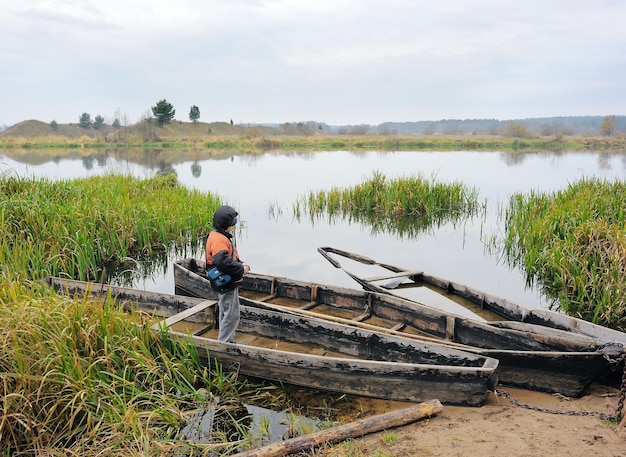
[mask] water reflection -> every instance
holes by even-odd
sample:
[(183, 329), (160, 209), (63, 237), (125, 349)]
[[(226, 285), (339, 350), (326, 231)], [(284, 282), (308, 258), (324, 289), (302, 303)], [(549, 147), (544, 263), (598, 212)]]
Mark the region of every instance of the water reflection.
[(241, 442), (248, 439), (254, 448), (323, 430), (338, 423), (352, 422), (360, 418), (407, 407), (407, 402), (391, 401), (365, 397), (358, 397), (275, 383), (257, 378), (238, 376), (239, 380), (255, 388), (256, 392), (250, 391), (240, 396), (214, 398), (207, 408), (191, 411), (187, 416), (187, 425), (180, 431), (184, 438), (199, 443)]
[(248, 438), (254, 448), (261, 447), (269, 443), (276, 442), (321, 430), (327, 422), (315, 417), (310, 417), (294, 412), (290, 409), (274, 409), (241, 402), (235, 398), (223, 399), (218, 398), (214, 407), (206, 411), (198, 411), (188, 417), (188, 423), (181, 431), (184, 437), (194, 442), (208, 444), (234, 442), (242, 442)]
[[(0, 170), (5, 171), (10, 168), (24, 171), (23, 165), (39, 166), (51, 162), (57, 164), (70, 162), (74, 168), (74, 160), (80, 160), (86, 172), (94, 170), (94, 163), (99, 168), (115, 167), (120, 162), (125, 162), (128, 168), (132, 168), (136, 165), (152, 170), (172, 168), (182, 164), (188, 164), (192, 177), (201, 177), (203, 162), (226, 161), (239, 161), (251, 166), (267, 159), (267, 156), (279, 156), (302, 161), (312, 161), (329, 152), (304, 151), (276, 151), (261, 153), (238, 153), (234, 151), (209, 151), (201, 149), (125, 148), (87, 149), (67, 148), (69, 149), (14, 149), (0, 150)], [(571, 152), (555, 151), (533, 152), (510, 151), (504, 152), (464, 152), (382, 151), (378, 152), (344, 151), (331, 152), (349, 156), (356, 161), (368, 161), (373, 156), (395, 158), (400, 155), (455, 155), (459, 153), (477, 157), (487, 155), (492, 157), (496, 156), (506, 165), (512, 167), (524, 165), (526, 161), (536, 159), (548, 161), (562, 160), (564, 162), (578, 160), (582, 157), (596, 157), (596, 167), (600, 170), (612, 169), (617, 158), (622, 160), (622, 168), (626, 168), (626, 155), (609, 152)]]
[(103, 275), (99, 280), (100, 282), (124, 287), (132, 287), (140, 281), (146, 278), (159, 276), (167, 273), (169, 261), (173, 254), (169, 254), (164, 252), (159, 252), (147, 258), (139, 258), (137, 259), (128, 257), (118, 262), (110, 262), (104, 265), (103, 271)]
[[(0, 151), (0, 172), (54, 179), (67, 179), (114, 172), (146, 177), (169, 170), (175, 171), (180, 182), (190, 188), (217, 193), (226, 202), (237, 208), (244, 223), (235, 238), (242, 257), (256, 272), (348, 287), (357, 286), (352, 280), (328, 264), (317, 252), (317, 247), (330, 245), (409, 269), (420, 269), (507, 299), (529, 307), (548, 306), (537, 290), (527, 288), (523, 273), (506, 265), (496, 253), (489, 252), (489, 240), (502, 235), (500, 215), (513, 192), (556, 191), (583, 177), (626, 178), (626, 156), (621, 154), (586, 152), (568, 153), (478, 152), (472, 151), (420, 152), (357, 152), (351, 151), (301, 152), (277, 152), (257, 154), (211, 153), (196, 150), (154, 149), (44, 151), (24, 150)], [(484, 215), (460, 222), (445, 221), (419, 233), (403, 233), (355, 219), (336, 219), (300, 220), (294, 216), (293, 203), (310, 192), (358, 185), (376, 170), (389, 178), (424, 175), (442, 182), (460, 182), (478, 189), (480, 201), (486, 201)], [(141, 263), (141, 277), (127, 272), (123, 277), (137, 287), (160, 292), (174, 293), (173, 274), (169, 265), (178, 254), (174, 253), (152, 265)], [(201, 248), (191, 255), (203, 256)]]

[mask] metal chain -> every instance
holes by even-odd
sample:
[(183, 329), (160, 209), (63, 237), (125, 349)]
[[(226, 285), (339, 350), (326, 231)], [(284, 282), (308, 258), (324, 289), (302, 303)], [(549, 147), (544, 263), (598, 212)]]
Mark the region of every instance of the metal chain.
[(624, 369), (621, 383), (620, 394), (616, 411), (615, 418), (616, 422), (622, 418), (622, 412), (626, 395), (626, 357), (624, 357)]
[[(614, 358), (605, 353), (604, 356), (610, 363), (617, 365), (624, 362), (624, 367), (620, 389), (620, 393), (616, 410), (615, 415), (611, 415), (603, 413), (588, 411), (575, 411), (571, 410), (567, 411), (550, 409), (522, 403), (515, 399), (507, 392), (498, 389), (494, 390), (496, 394), (506, 398), (513, 405), (527, 409), (552, 414), (559, 414), (575, 416), (597, 416), (603, 420), (608, 420), (618, 423), (622, 418), (622, 412), (626, 398), (626, 353), (621, 351), (620, 357)], [(599, 350), (609, 346), (617, 345), (623, 347), (622, 343), (614, 343), (610, 342), (598, 347)]]
[(507, 392), (497, 389), (496, 388), (495, 393), (507, 399), (513, 405), (527, 409), (552, 414), (559, 414), (573, 416), (597, 416), (604, 420), (617, 420), (618, 416), (619, 415), (613, 416), (603, 413), (591, 411), (581, 411), (569, 410), (569, 411), (544, 408), (533, 405), (522, 403), (515, 399)]
[(608, 352), (604, 352), (603, 356), (609, 363), (617, 365), (626, 358), (626, 354), (624, 349), (624, 345), (622, 343), (612, 342), (608, 342), (603, 344), (596, 347), (595, 350), (600, 351), (608, 347), (615, 347), (619, 348), (619, 356), (613, 358)]

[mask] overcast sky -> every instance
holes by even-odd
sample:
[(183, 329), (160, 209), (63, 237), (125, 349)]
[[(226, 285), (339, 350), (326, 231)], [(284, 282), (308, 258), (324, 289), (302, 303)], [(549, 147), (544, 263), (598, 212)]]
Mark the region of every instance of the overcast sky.
[(493, 118), (502, 120), (553, 116), (626, 114), (626, 1), (620, 0), (380, 0), (1, 0), (0, 5), (0, 125), (12, 125), (26, 119), (77, 123), (82, 112), (103, 116), (109, 123), (117, 113), (132, 123), (142, 119), (161, 98), (173, 104), (178, 120), (187, 121), (191, 105), (200, 107), (200, 122), (229, 121), (240, 123), (317, 121), (332, 124), (376, 124), (387, 121)]

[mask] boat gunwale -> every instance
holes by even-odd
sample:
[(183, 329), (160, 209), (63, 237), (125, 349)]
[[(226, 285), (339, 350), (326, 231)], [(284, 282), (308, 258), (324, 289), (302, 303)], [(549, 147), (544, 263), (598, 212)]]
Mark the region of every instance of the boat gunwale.
[[(195, 341), (211, 341), (235, 348), (248, 347), (257, 350), (272, 353), (296, 354), (310, 360), (332, 359), (344, 363), (353, 363), (357, 360), (383, 366), (388, 365), (419, 368), (429, 370), (440, 367), (455, 371), (457, 368), (459, 373), (477, 371), (494, 371), (498, 365), (497, 359), (448, 347), (444, 344), (430, 343), (425, 344), (419, 341), (369, 330), (363, 330), (368, 334), (377, 336), (384, 340), (382, 344), (393, 344), (410, 343), (411, 348), (421, 350), (415, 345), (430, 346), (435, 347), (444, 352), (450, 352), (451, 356), (464, 356), (468, 362), (470, 356), (474, 362), (482, 359), (482, 364), (470, 367), (459, 365), (435, 364), (387, 361), (372, 359), (341, 357), (333, 355), (326, 355), (308, 354), (280, 349), (267, 348), (241, 343), (232, 343), (220, 342), (215, 339), (181, 332), (168, 328), (167, 330), (170, 335), (177, 335), (191, 338)], [(94, 295), (106, 295), (110, 292), (117, 291), (117, 295), (112, 295), (113, 300), (121, 292), (127, 296), (132, 294), (133, 289), (119, 286), (100, 285), (101, 291), (89, 290), (88, 286), (92, 284), (88, 282), (58, 278), (46, 278), (47, 283), (52, 285), (56, 282), (70, 284)], [(251, 306), (241, 305), (243, 312), (263, 314), (285, 319), (284, 313), (277, 311)], [(345, 325), (332, 323), (316, 318), (306, 318), (319, 324), (337, 329), (345, 327), (347, 332), (354, 333), (353, 328)], [(172, 312), (161, 306), (155, 300), (154, 304), (162, 313), (154, 313), (155, 308), (151, 308), (152, 314), (161, 318), (168, 318), (174, 316)], [(194, 297), (184, 297), (199, 303), (207, 300)], [(154, 294), (148, 291), (141, 291), (142, 296)], [(296, 320), (302, 316), (294, 314), (291, 320)], [(180, 296), (162, 293), (154, 293), (174, 297)], [(359, 335), (359, 338), (366, 339), (368, 335)], [(152, 330), (159, 332), (160, 327)]]
[[(472, 347), (462, 350), (506, 361), (506, 366), (500, 363), (497, 370), (501, 374), (506, 372), (510, 378), (505, 380), (499, 375), (499, 382), (512, 386), (550, 392), (555, 392), (574, 397), (582, 395), (589, 384), (610, 369), (614, 365), (610, 358), (615, 355), (619, 345), (619, 354), (623, 354), (623, 345), (617, 343), (615, 348), (603, 344), (588, 350), (534, 350), (513, 348), (507, 349)], [(305, 295), (313, 293), (316, 298), (322, 296), (325, 286), (332, 290), (349, 291), (353, 298), (357, 296), (362, 298), (368, 296), (379, 297), (383, 300), (391, 300), (414, 306), (414, 303), (401, 297), (364, 290), (359, 290), (336, 286), (329, 286), (270, 275), (251, 274), (248, 280), (262, 280), (274, 286), (266, 285), (275, 295), (280, 288), (280, 281), (285, 280), (293, 290), (294, 284), (303, 284), (307, 291)], [(188, 258), (174, 261), (175, 284), (179, 287), (184, 284), (193, 290), (186, 291), (192, 295), (204, 297), (207, 292), (205, 279), (197, 271), (191, 271), (187, 265), (192, 261), (201, 264), (201, 260)], [(522, 376), (527, 370), (528, 363), (533, 365), (528, 373), (537, 372), (529, 378), (519, 380), (510, 373), (517, 373)], [(552, 375), (548, 375), (550, 365), (558, 361), (557, 369)], [(584, 363), (584, 374), (575, 366)], [(433, 312), (443, 312), (434, 308), (426, 306), (422, 309), (429, 309)], [(475, 321), (479, 324), (501, 331), (510, 329), (495, 329), (487, 324)], [(444, 345), (449, 344), (447, 340), (437, 337)], [(534, 380), (535, 376), (539, 376), (541, 380)], [(197, 292), (192, 289), (199, 286)], [(546, 328), (549, 332), (555, 329)], [(472, 320), (459, 315), (463, 319)], [(176, 275), (182, 275), (179, 280)], [(298, 313), (297, 308), (292, 311)], [(410, 333), (405, 337), (412, 337)], [(246, 280), (244, 276), (244, 288)]]

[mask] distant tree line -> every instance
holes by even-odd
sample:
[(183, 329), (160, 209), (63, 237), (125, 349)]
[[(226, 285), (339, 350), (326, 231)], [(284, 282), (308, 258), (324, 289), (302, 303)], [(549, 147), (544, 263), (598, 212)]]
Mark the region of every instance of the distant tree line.
[[(309, 121), (278, 124), (247, 124), (275, 128), (278, 134), (289, 135), (312, 135), (318, 133), (345, 135), (365, 135), (369, 134), (386, 135), (418, 134), (429, 135), (495, 135), (522, 138), (528, 138), (536, 136), (551, 136), (560, 137), (566, 135), (599, 135), (610, 136), (618, 134), (626, 134), (626, 116), (610, 115), (606, 116), (567, 116), (508, 120), (486, 119), (444, 119), (436, 121), (426, 121), (386, 122), (376, 125), (363, 124), (351, 125), (331, 125), (316, 121)], [(164, 98), (155, 104), (143, 119), (155, 118), (157, 126), (161, 127), (173, 121), (176, 112), (173, 105)], [(85, 111), (79, 117), (79, 125), (83, 128), (101, 129), (106, 123), (102, 116), (98, 115), (92, 120), (91, 115)], [(121, 122), (119, 110), (110, 125), (116, 129), (130, 125), (125, 115)], [(196, 105), (191, 105), (188, 116), (190, 121), (195, 124), (200, 119), (200, 108)], [(49, 124), (53, 131), (58, 131), (58, 123), (54, 120)], [(9, 127), (0, 126), (0, 132)], [(231, 118), (230, 124), (234, 125)]]
[[(610, 116), (597, 116), (535, 118), (512, 120), (481, 119), (404, 122), (387, 122), (377, 125), (362, 124), (333, 126), (322, 122), (312, 121), (277, 124), (257, 124), (276, 128), (279, 134), (288, 135), (310, 135), (320, 132), (342, 135), (365, 135), (369, 134), (386, 135), (411, 134), (438, 135), (498, 135), (519, 138), (528, 138), (536, 136), (593, 135), (611, 136), (617, 134), (626, 134), (626, 116), (608, 115)], [(174, 120), (175, 112), (172, 104), (163, 99), (150, 109), (160, 128)], [(92, 122), (90, 114), (85, 112), (79, 118), (79, 125), (84, 128), (100, 129), (105, 123), (104, 117), (97, 115)], [(195, 104), (189, 110), (189, 120), (193, 123), (197, 123), (200, 117), (200, 109)], [(117, 116), (110, 125), (117, 130), (122, 126)], [(50, 124), (52, 130), (57, 131), (58, 125), (54, 119)], [(2, 126), (0, 132), (8, 127)], [(229, 124), (234, 125), (231, 119)]]
[(430, 135), (435, 134), (453, 135), (458, 134), (491, 135), (503, 135), (516, 137), (545, 136), (556, 136), (580, 134), (585, 135), (612, 135), (620, 133), (626, 133), (626, 116), (609, 115), (611, 116), (581, 116), (519, 119), (515, 120), (480, 119), (467, 119), (463, 120), (447, 119), (436, 121), (402, 122), (387, 122), (370, 128), (367, 133), (390, 134), (406, 134), (417, 133)]
[(279, 124), (264, 124), (278, 129), (280, 134), (293, 135), (309, 135), (319, 131), (329, 134), (348, 135), (365, 135), (369, 134), (386, 135), (418, 134), (429, 135), (494, 135), (521, 138), (528, 138), (538, 136), (553, 136), (558, 137), (577, 134), (584, 135), (602, 135), (609, 136), (617, 134), (626, 134), (626, 116), (609, 115), (611, 116), (592, 116), (537, 118), (510, 120), (484, 119), (447, 119), (436, 121), (396, 122), (387, 122), (376, 125), (363, 124), (334, 126), (315, 121)]
[[(170, 123), (174, 118), (176, 112), (172, 104), (165, 99), (158, 101), (155, 106), (151, 107), (152, 114), (155, 116), (157, 124), (160, 127)], [(105, 119), (98, 114), (92, 121), (90, 113), (84, 112), (79, 117), (79, 125), (83, 128), (90, 128), (99, 129), (105, 125)], [(194, 123), (196, 123), (200, 117), (200, 111), (197, 105), (193, 105), (190, 110), (189, 115), (189, 119)], [(116, 116), (111, 125), (114, 128), (118, 128), (122, 126), (118, 115)], [(54, 119), (50, 124), (51, 128), (56, 131), (58, 127), (58, 125)]]

